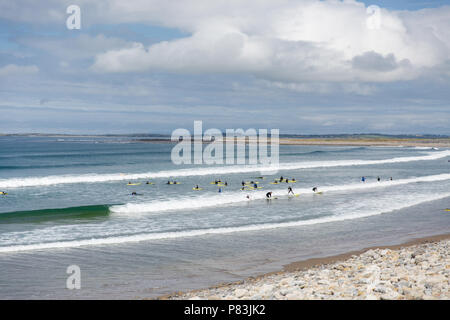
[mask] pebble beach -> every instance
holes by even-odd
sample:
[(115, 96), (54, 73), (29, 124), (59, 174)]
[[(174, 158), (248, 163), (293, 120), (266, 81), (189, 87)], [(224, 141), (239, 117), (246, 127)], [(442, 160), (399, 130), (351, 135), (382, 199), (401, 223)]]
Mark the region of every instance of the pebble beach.
[(353, 255), (346, 259), (330, 263), (319, 264), (303, 270), (281, 272), (248, 279), (239, 283), (227, 284), (212, 288), (184, 293), (180, 293), (165, 297), (170, 299), (211, 300), (266, 300), (341, 300), (415, 300), (419, 299), (430, 300), (445, 300), (450, 299), (449, 281), (450, 271), (450, 238), (446, 239), (401, 247), (395, 249), (383, 248), (370, 249), (359, 254)]

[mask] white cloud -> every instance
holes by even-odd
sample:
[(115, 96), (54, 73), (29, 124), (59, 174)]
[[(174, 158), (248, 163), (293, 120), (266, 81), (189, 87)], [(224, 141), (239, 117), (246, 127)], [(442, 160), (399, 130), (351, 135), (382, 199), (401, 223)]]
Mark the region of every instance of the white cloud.
[(25, 75), (29, 75), (38, 73), (39, 69), (38, 67), (33, 65), (29, 66), (21, 66), (13, 64), (9, 64), (2, 67), (0, 67), (0, 76), (12, 76)]
[(382, 9), (380, 29), (369, 29), (366, 22), (369, 17), (364, 4), (356, 1), (318, 1), (314, 0), (296, 1), (199, 1), (158, 3), (138, 1), (110, 1), (105, 15), (123, 22), (133, 20), (164, 25), (189, 31), (193, 34), (186, 38), (161, 42), (147, 47), (138, 42), (131, 47), (112, 50), (97, 55), (92, 69), (102, 72), (141, 72), (158, 70), (193, 73), (203, 72), (220, 73), (247, 73), (265, 79), (290, 82), (320, 81), (341, 82), (386, 82), (413, 79), (450, 59), (450, 7), (423, 10), (416, 12), (396, 12)]

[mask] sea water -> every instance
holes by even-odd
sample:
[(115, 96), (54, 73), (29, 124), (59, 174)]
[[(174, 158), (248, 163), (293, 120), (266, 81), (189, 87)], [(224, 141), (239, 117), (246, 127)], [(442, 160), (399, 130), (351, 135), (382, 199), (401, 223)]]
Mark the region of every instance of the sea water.
[[(242, 165), (174, 165), (170, 158), (173, 143), (142, 143), (130, 137), (15, 137), (0, 137), (0, 191), (8, 193), (0, 197), (0, 298), (136, 298), (153, 297), (175, 291), (198, 288), (278, 269), (284, 264), (298, 260), (335, 254), (381, 244), (395, 244), (418, 237), (450, 232), (450, 215), (444, 209), (450, 206), (450, 149), (402, 147), (316, 146), (280, 146), (280, 169), (276, 174), (266, 175), (260, 168)], [(75, 264), (81, 269), (81, 290), (66, 289), (67, 268)], [(241, 181), (253, 181), (263, 188), (241, 190)], [(297, 179), (295, 183), (270, 184), (280, 177)], [(227, 181), (227, 187), (210, 184), (216, 180)], [(288, 196), (289, 185), (298, 196)], [(273, 192), (271, 201), (265, 198), (268, 191)], [(312, 187), (317, 187), (321, 194), (313, 193)], [(202, 190), (192, 190), (197, 184)], [(175, 180), (180, 184), (166, 184)]]

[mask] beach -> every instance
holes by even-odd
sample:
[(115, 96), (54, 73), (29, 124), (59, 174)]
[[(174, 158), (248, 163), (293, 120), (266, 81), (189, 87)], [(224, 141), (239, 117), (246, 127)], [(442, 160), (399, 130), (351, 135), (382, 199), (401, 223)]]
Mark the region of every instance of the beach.
[(450, 234), (446, 234), (413, 240), (402, 245), (368, 248), (360, 251), (329, 257), (296, 262), (285, 266), (282, 271), (250, 278), (240, 282), (224, 284), (206, 289), (160, 297), (160, 299), (186, 299), (233, 300), (237, 299), (248, 300), (261, 300), (265, 299), (276, 300), (319, 300), (323, 299), (330, 300), (350, 299), (365, 300), (414, 300), (418, 299), (433, 300), (450, 300), (449, 280), (450, 272)]
[[(449, 214), (449, 164), (450, 150), (438, 147), (308, 145), (280, 144), (280, 170), (276, 173), (261, 173), (259, 168), (243, 165), (176, 165), (170, 160), (173, 144), (131, 142), (134, 137), (11, 137), (0, 137), (2, 169), (0, 191), (7, 193), (0, 196), (0, 299), (153, 299), (178, 292), (190, 292), (222, 283), (231, 283), (279, 271), (288, 272), (305, 265), (333, 263), (325, 258), (385, 245), (397, 245), (416, 239), (450, 233)], [(66, 289), (67, 267), (77, 265), (82, 273), (81, 290)], [(278, 298), (274, 291), (260, 299)], [(270, 200), (265, 197), (269, 191), (274, 195)], [(240, 298), (256, 298), (257, 294), (249, 295)], [(290, 186), (295, 195), (287, 193)], [(224, 184), (214, 184), (219, 178)], [(219, 298), (233, 297), (231, 293)]]

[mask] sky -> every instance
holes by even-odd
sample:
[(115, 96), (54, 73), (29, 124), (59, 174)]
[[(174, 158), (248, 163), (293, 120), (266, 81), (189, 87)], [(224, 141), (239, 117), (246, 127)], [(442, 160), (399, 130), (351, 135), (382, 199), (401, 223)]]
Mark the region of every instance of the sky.
[[(194, 120), (203, 120), (203, 128), (236, 129), (279, 129), (281, 134), (383, 133), (390, 134), (450, 134), (450, 0), (375, 0), (365, 1), (343, 0), (101, 0), (92, 1), (82, 0), (0, 0), (0, 133), (81, 133), (92, 134), (115, 133), (169, 133), (178, 128), (192, 130)], [(71, 4), (80, 7), (80, 29), (68, 29), (67, 20), (72, 23), (72, 11), (66, 12)]]

